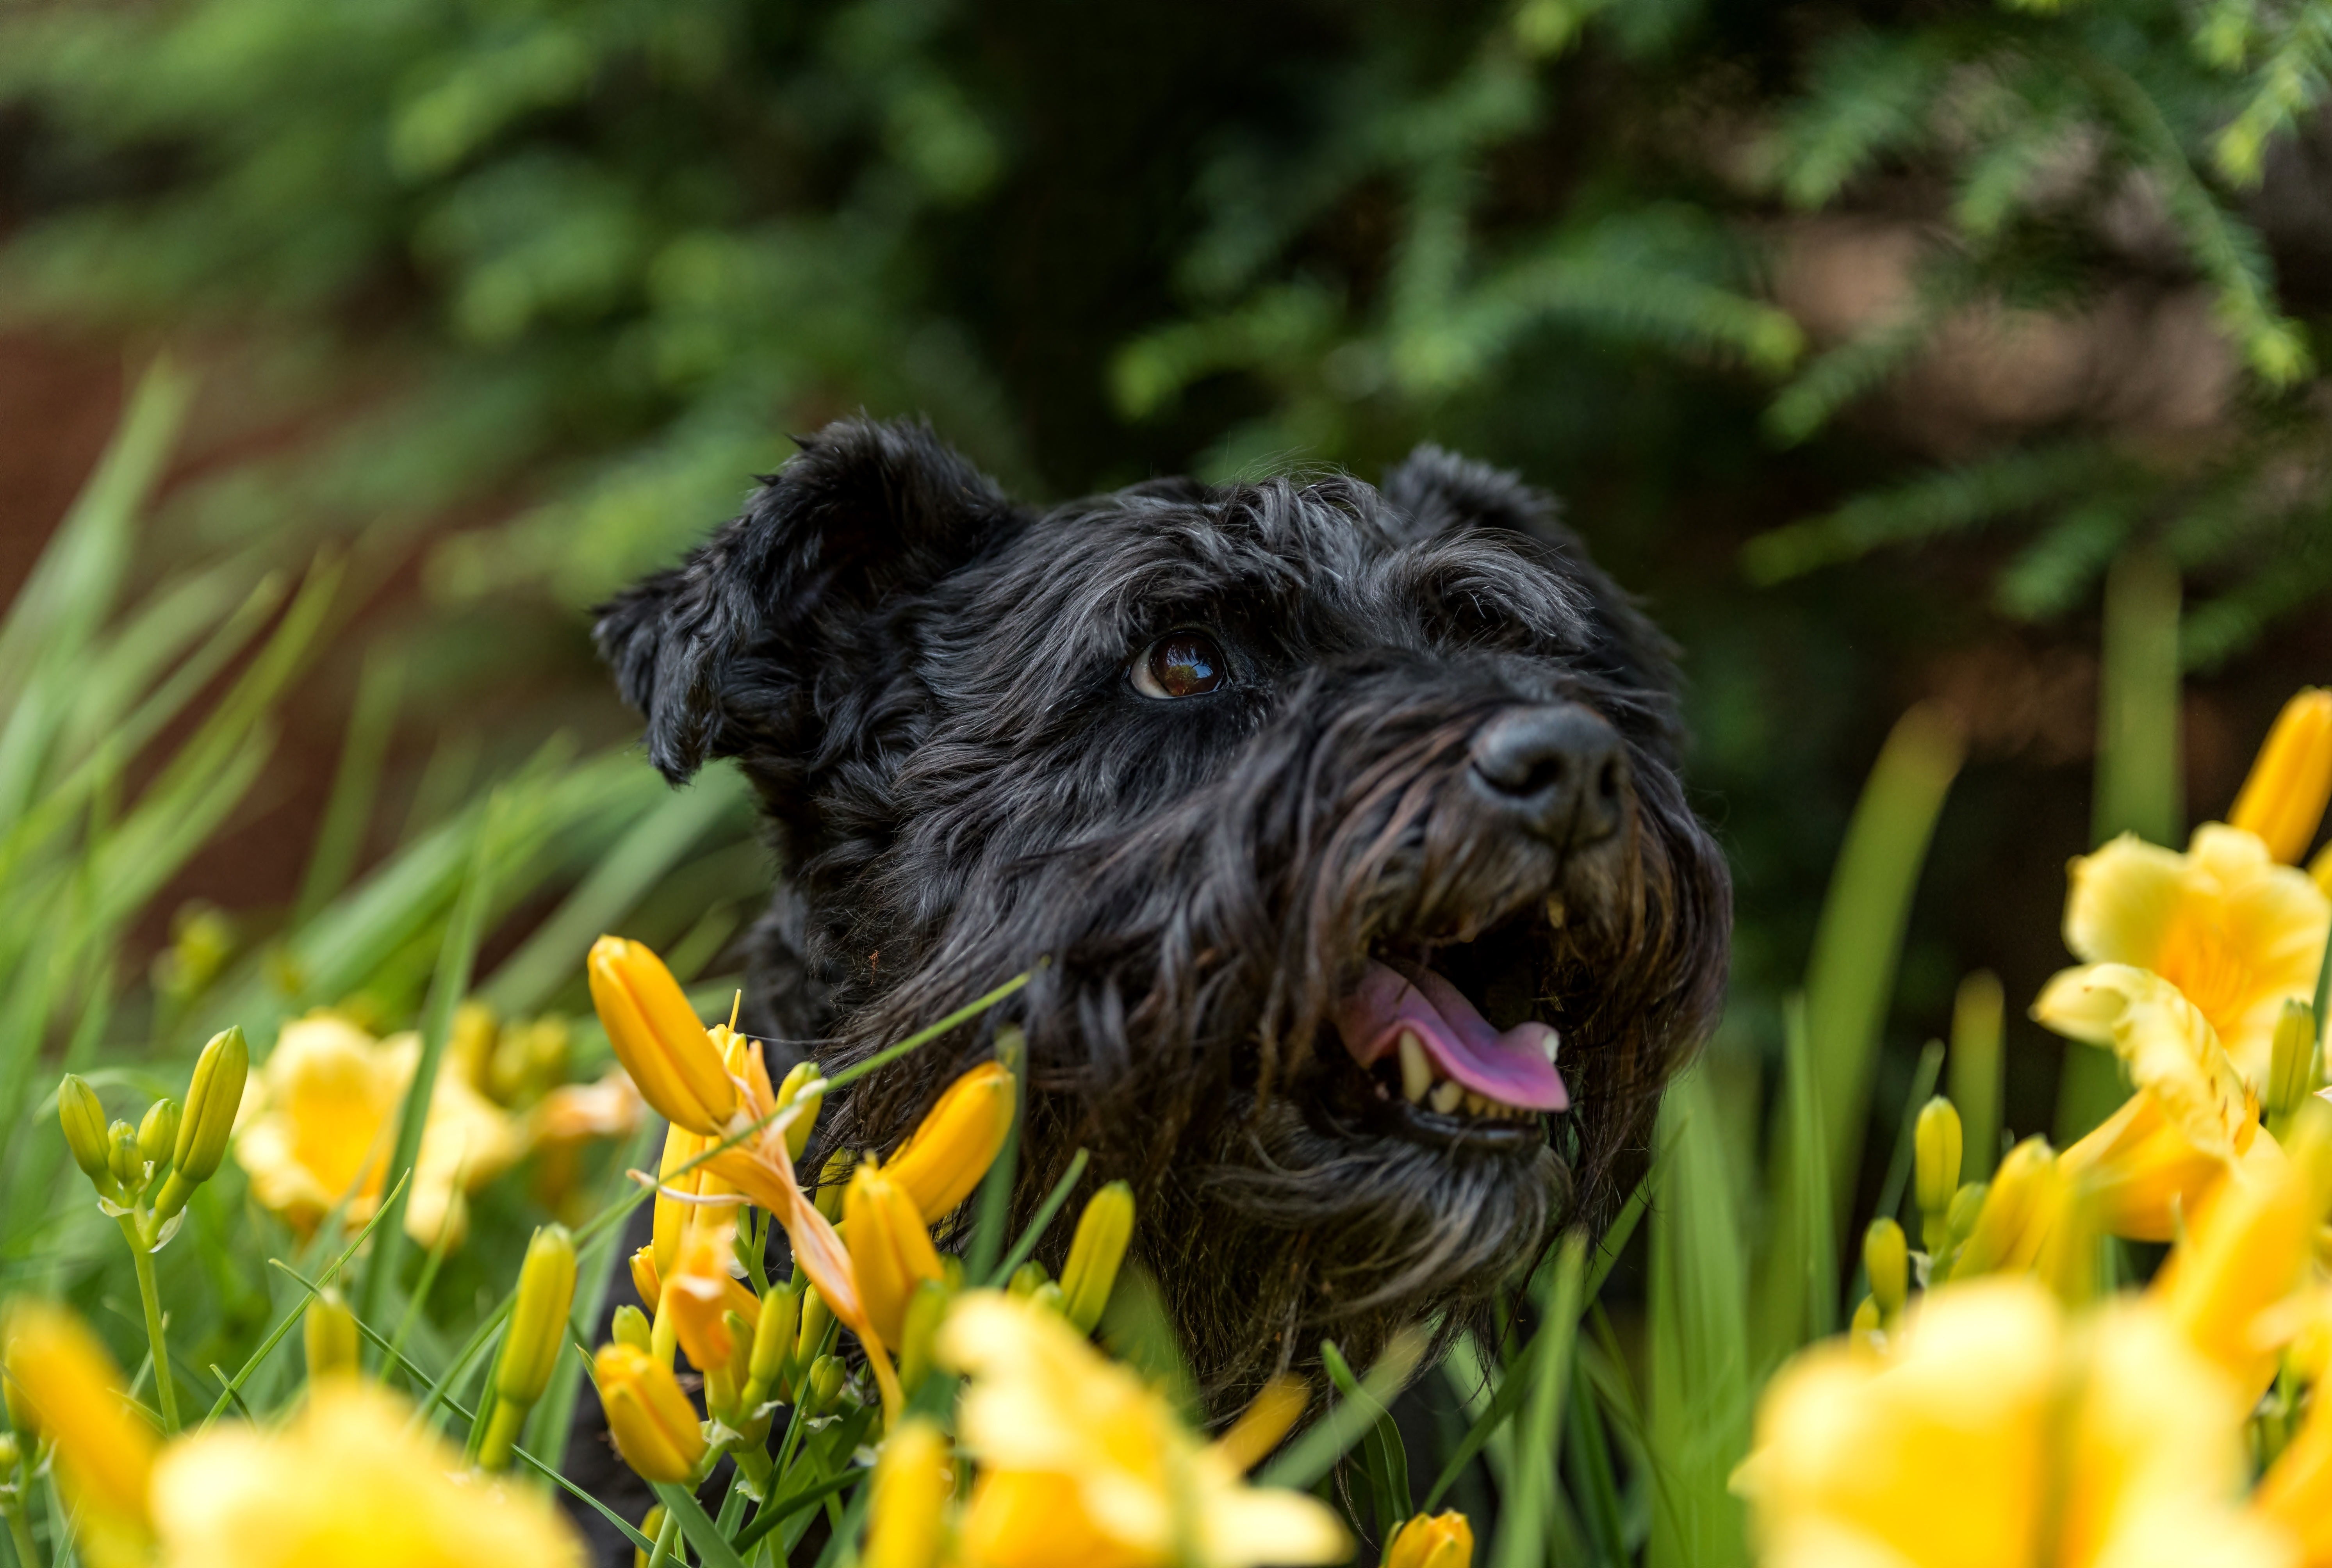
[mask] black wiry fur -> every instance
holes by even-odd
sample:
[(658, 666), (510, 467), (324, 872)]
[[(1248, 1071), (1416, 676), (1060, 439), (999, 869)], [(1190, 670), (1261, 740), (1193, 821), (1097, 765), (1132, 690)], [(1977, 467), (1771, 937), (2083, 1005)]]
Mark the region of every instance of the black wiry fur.
[[(676, 782), (714, 756), (737, 758), (758, 789), (787, 878), (751, 941), (757, 1028), (845, 1066), (1043, 960), (1008, 1012), (1027, 1028), (1031, 1095), (1019, 1206), (1024, 1216), (1081, 1144), (1141, 1197), (1138, 1239), (1218, 1409), (1333, 1336), (1362, 1361), (1405, 1323), (1463, 1320), (1573, 1216), (1600, 1225), (1640, 1170), (1658, 1090), (1703, 1034), (1723, 983), (1729, 894), (1724, 864), (1683, 798), (1668, 645), (1553, 521), (1549, 502), (1509, 476), (1424, 446), (1374, 489), (1348, 476), (1222, 486), (1164, 480), (1032, 515), (918, 425), (843, 421), (818, 434), (707, 545), (605, 607), (596, 634), (627, 699), (646, 715), (649, 755)], [(1524, 1149), (1452, 1149), (1369, 1129), (1366, 1084), (1325, 1021), (1373, 945), (1464, 965), (1465, 943), (1496, 932), (1524, 960), (1530, 1005), (1561, 1029), (1574, 1109)], [(1592, 708), (1625, 738), (1633, 796), (1619, 837), (1579, 854), (1515, 831), (1468, 787), (1468, 744), (1486, 722), (1518, 706), (1566, 701)], [(829, 1112), (818, 1144), (887, 1149), (906, 1133), (948, 1079), (989, 1050), (987, 1023), (875, 1074)], [(1128, 664), (1169, 629), (1210, 629), (1232, 664), (1223, 690), (1172, 703), (1131, 689)]]

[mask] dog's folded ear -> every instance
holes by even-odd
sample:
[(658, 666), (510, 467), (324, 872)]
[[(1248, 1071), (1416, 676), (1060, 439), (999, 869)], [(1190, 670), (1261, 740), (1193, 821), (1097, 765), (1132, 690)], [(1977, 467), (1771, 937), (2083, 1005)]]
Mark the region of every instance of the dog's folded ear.
[(1021, 520), (996, 484), (919, 422), (878, 422), (862, 417), (838, 421), (800, 442), (801, 451), (762, 483), (745, 510), (674, 569), (652, 576), (599, 607), (593, 635), (626, 699), (645, 715), (650, 760), (673, 781), (683, 780), (710, 758), (802, 743), (798, 723), (809, 715), (823, 671), (843, 661), (880, 660), (874, 610), (943, 577)]
[(1676, 646), (1615, 582), (1594, 563), (1581, 539), (1560, 521), (1554, 498), (1525, 483), (1518, 475), (1425, 443), (1388, 473), (1380, 490), (1392, 512), (1392, 525), (1412, 542), (1468, 527), (1504, 531), (1526, 536), (1551, 549), (1586, 597), (1596, 634), (1591, 655), (1596, 672), (1635, 699), (1626, 711), (1607, 713), (1636, 740), (1671, 761), (1681, 737), (1673, 706), (1678, 678)]

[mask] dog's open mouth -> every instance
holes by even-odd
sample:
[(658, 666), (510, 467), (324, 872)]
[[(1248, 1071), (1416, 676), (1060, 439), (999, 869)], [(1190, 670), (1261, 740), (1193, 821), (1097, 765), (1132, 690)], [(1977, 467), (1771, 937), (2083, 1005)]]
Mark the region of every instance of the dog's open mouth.
[[(1530, 966), (1521, 951), (1530, 933), (1514, 929), (1471, 943), (1410, 952), (1381, 948), (1366, 959), (1359, 982), (1336, 1009), (1332, 1022), (1366, 1085), (1358, 1109), (1382, 1128), (1432, 1143), (1499, 1145), (1536, 1141), (1542, 1114), (1569, 1109), (1569, 1095), (1558, 1067), (1559, 1032), (1531, 1013)], [(1484, 1014), (1522, 1017), (1502, 1028)]]

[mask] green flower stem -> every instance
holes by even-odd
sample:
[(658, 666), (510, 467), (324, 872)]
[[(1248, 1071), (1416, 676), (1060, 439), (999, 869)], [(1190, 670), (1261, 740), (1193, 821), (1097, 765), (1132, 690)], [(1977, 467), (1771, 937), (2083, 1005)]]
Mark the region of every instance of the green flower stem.
[(24, 1436), (19, 1455), (15, 1480), (16, 1498), (6, 1510), (13, 1544), (21, 1568), (41, 1568), (30, 1525), (29, 1515), (33, 1487), (33, 1439)]
[(159, 1298), (151, 1256), (133, 1215), (124, 1214), (116, 1218), (130, 1248), (144, 1313), (156, 1375), (157, 1390), (166, 1436), (175, 1436), (179, 1429), (179, 1420)]
[(654, 1552), (648, 1560), (647, 1568), (665, 1568), (679, 1538), (678, 1519), (668, 1508), (657, 1535)]

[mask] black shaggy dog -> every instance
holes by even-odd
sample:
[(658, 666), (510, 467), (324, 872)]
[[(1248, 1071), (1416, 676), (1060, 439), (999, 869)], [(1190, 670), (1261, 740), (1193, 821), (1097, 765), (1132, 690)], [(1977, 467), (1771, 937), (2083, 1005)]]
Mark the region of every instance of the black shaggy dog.
[[(1026, 970), (1035, 978), (1004, 1009), (1027, 1028), (1030, 1096), (1019, 1203), (1024, 1216), (1081, 1145), (1140, 1197), (1137, 1242), (1218, 1410), (1334, 1337), (1363, 1362), (1400, 1327), (1439, 1315), (1451, 1332), (1575, 1216), (1599, 1225), (1640, 1170), (1658, 1092), (1709, 1023), (1725, 967), (1729, 889), (1724, 864), (1680, 789), (1669, 647), (1514, 477), (1425, 446), (1374, 488), (1347, 476), (1222, 485), (1161, 479), (1038, 514), (1020, 507), (921, 425), (848, 420), (827, 427), (690, 559), (605, 606), (596, 634), (664, 773), (678, 782), (713, 757), (737, 758), (758, 790), (787, 879), (751, 938), (753, 1028), (846, 1066)], [(828, 1113), (818, 1144), (887, 1150), (989, 1042), (986, 1022), (870, 1076)]]

